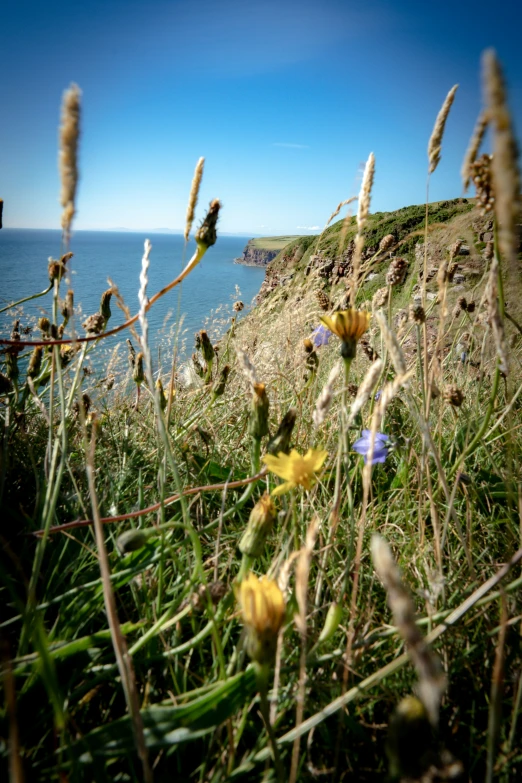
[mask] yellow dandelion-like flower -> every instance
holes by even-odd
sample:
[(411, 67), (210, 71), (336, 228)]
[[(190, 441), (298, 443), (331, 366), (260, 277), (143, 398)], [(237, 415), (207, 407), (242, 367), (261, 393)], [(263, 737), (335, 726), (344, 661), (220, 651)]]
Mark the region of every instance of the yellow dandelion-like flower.
[(310, 449), (303, 457), (293, 448), (288, 455), (281, 452), (276, 456), (268, 454), (263, 457), (263, 462), (268, 466), (269, 470), (286, 481), (272, 491), (272, 495), (280, 495), (300, 485), (309, 491), (315, 480), (315, 473), (321, 469), (328, 455), (327, 451)]
[(259, 663), (267, 663), (273, 658), (278, 634), (283, 622), (285, 613), (285, 602), (283, 594), (275, 581), (264, 577), (259, 579), (251, 572), (240, 584), (237, 596), (241, 611), (242, 619), (247, 631), (247, 648), (250, 656)]
[(371, 315), (368, 311), (358, 311), (354, 309), (350, 309), (345, 311), (339, 311), (330, 316), (321, 316), (320, 321), (333, 333), (342, 341), (341, 355), (346, 359), (351, 359), (355, 358), (356, 344), (369, 327)]

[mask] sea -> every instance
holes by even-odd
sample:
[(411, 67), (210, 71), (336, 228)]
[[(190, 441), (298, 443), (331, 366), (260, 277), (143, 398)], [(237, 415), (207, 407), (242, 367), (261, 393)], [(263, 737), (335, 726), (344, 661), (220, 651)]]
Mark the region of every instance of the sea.
[[(237, 264), (233, 260), (241, 255), (249, 237), (223, 236), (209, 249), (200, 263), (181, 284), (158, 301), (148, 313), (149, 343), (154, 357), (161, 366), (170, 366), (174, 350), (181, 361), (193, 352), (195, 332), (206, 327), (213, 342), (229, 329), (232, 316), (243, 317), (250, 311), (264, 278), (265, 269)], [(173, 234), (148, 234), (144, 232), (93, 231), (77, 231), (72, 236), (69, 248), (74, 254), (68, 265), (69, 273), (61, 285), (62, 296), (70, 288), (74, 291), (75, 319), (78, 333), (83, 334), (81, 324), (87, 316), (98, 311), (101, 295), (113, 282), (133, 315), (138, 309), (139, 279), (145, 239), (150, 238), (151, 245), (148, 292), (149, 297), (173, 280), (185, 266), (195, 250), (195, 243), (192, 239), (185, 248), (184, 236)], [(52, 230), (3, 228), (0, 232), (0, 310), (10, 303), (44, 290), (48, 285), (48, 257), (61, 258), (61, 231)], [(50, 293), (0, 313), (0, 334), (8, 337), (13, 323), (18, 318), (22, 330), (33, 329), (34, 340), (41, 334), (35, 327), (39, 317), (52, 315), (52, 297)], [(134, 344), (136, 339), (127, 330), (103, 341), (103, 351), (98, 351), (97, 364), (102, 354), (107, 362), (112, 355), (126, 355), (125, 339), (129, 337)], [(111, 304), (112, 314), (108, 328), (114, 327), (126, 320), (113, 297)], [(238, 314), (232, 308), (237, 300), (244, 302), (244, 309)]]

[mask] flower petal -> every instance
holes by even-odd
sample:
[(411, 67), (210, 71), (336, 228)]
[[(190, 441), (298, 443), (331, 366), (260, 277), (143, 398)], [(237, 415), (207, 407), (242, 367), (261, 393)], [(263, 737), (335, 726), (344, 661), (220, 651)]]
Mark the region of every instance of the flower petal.
[(291, 481), (287, 481), (272, 490), (271, 495), (278, 496), (283, 494), (293, 489), (297, 485)]

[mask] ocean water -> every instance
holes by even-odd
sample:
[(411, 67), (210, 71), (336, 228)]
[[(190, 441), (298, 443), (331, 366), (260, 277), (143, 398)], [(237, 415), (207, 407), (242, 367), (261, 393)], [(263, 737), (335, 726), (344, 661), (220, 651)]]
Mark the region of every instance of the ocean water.
[[(201, 328), (208, 328), (212, 339), (217, 339), (229, 327), (233, 301), (240, 299), (246, 304), (240, 318), (248, 312), (264, 278), (264, 269), (233, 264), (234, 258), (240, 256), (249, 237), (226, 237), (221, 236), (183, 283), (159, 300), (148, 313), (150, 346), (162, 364), (171, 362), (173, 347), (176, 343), (181, 359), (193, 351), (194, 333)], [(184, 251), (184, 238), (179, 235), (120, 232), (77, 231), (72, 238), (69, 249), (75, 254), (69, 263), (68, 282), (61, 281), (62, 296), (70, 286), (74, 291), (75, 317), (78, 328), (87, 316), (98, 311), (100, 296), (109, 286), (108, 277), (116, 284), (132, 314), (137, 313), (139, 281), (145, 238), (151, 241), (148, 294), (149, 298), (177, 276), (194, 252), (195, 244), (192, 240)], [(59, 259), (61, 252), (61, 232), (53, 230), (4, 229), (0, 230), (0, 307), (46, 288), (48, 284), (47, 267), (49, 255)], [(22, 327), (35, 325), (38, 317), (51, 314), (52, 298), (49, 294), (0, 315), (0, 332), (7, 337), (15, 317), (20, 317)], [(125, 354), (126, 331), (104, 340), (104, 356), (118, 344), (120, 353)], [(111, 304), (112, 313), (109, 328), (116, 326), (125, 320), (113, 297)]]

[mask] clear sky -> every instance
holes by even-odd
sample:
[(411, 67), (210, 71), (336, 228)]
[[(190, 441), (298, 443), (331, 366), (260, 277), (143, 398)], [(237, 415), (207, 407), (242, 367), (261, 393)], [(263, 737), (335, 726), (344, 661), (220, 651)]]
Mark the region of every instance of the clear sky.
[(304, 233), (322, 226), (339, 201), (359, 192), (362, 165), (372, 150), (377, 158), (372, 210), (391, 210), (424, 200), (427, 164), (426, 149), (435, 118), (450, 86), (460, 85), (446, 128), (441, 163), (432, 178), (430, 197), (432, 201), (461, 196), (459, 168), (480, 107), (480, 56), (485, 47), (494, 46), (504, 67), (516, 128), (522, 130), (522, 3), (512, 0), (392, 0), (151, 0), (145, 3), (132, 0), (4, 0), (0, 23), (0, 197), (4, 198), (4, 226), (58, 228), (60, 224), (57, 133), (62, 92), (73, 80), (81, 87), (83, 109), (76, 228), (182, 229), (194, 165), (201, 155), (207, 159), (198, 213), (213, 196), (223, 200), (221, 231), (246, 234)]

